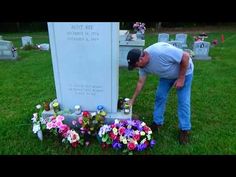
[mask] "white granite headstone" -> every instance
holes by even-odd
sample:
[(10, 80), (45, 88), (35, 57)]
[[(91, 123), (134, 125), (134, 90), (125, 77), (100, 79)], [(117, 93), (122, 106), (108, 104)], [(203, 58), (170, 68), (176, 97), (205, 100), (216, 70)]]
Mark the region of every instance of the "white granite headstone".
[(182, 43), (182, 48), (186, 48), (187, 46), (186, 41), (187, 43), (187, 34), (181, 33), (177, 34), (176, 35), (175, 40), (177, 41), (181, 41)]
[(126, 41), (127, 38), (129, 34), (129, 31), (127, 30), (120, 30), (119, 33), (119, 41)]
[(169, 40), (169, 34), (165, 33), (159, 33), (158, 36), (158, 42), (168, 42)]
[(22, 39), (22, 47), (26, 46), (27, 45), (32, 45), (33, 44), (32, 41), (32, 37), (28, 36), (24, 36), (20, 39)]
[(182, 49), (182, 42), (180, 41), (170, 41), (167, 43), (171, 44), (176, 47)]
[(80, 105), (82, 110), (92, 111), (96, 111), (98, 105), (103, 105), (105, 110), (112, 113), (117, 111), (118, 94), (119, 68), (119, 23), (99, 22), (72, 22), (74, 23), (66, 22), (58, 22), (54, 23), (48, 23), (49, 35), (55, 83), (56, 89), (57, 99), (62, 109), (67, 109), (74, 110), (74, 105)]
[(195, 43), (194, 41), (194, 45), (193, 49), (194, 55), (193, 59), (206, 60), (210, 60), (211, 58), (209, 55), (208, 57), (209, 53), (210, 44), (209, 42), (201, 41), (196, 41)]
[(17, 52), (13, 46), (12, 42), (11, 41), (1, 40), (0, 41), (0, 60), (9, 59), (15, 60), (18, 57)]

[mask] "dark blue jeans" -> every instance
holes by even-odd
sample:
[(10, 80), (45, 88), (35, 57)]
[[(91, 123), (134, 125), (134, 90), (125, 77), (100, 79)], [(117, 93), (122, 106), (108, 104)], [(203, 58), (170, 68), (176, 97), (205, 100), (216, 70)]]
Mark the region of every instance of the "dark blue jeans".
[[(191, 114), (191, 106), (190, 102), (191, 96), (191, 86), (192, 82), (193, 74), (188, 74), (190, 75), (185, 76), (185, 82), (183, 87), (179, 89), (177, 89), (178, 103), (178, 113), (179, 125), (179, 129), (184, 130), (190, 130), (191, 128), (191, 120), (190, 122)], [(154, 111), (153, 115), (155, 123), (161, 125), (164, 123), (164, 115), (167, 97), (170, 90), (176, 80), (177, 79), (167, 79), (161, 78), (159, 82), (159, 85), (156, 92), (156, 97), (155, 102)]]

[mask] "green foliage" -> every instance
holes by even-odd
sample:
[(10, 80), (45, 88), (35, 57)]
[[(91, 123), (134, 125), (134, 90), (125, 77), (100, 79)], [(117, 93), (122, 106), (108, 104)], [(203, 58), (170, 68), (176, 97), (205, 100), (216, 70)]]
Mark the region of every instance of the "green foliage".
[[(236, 56), (236, 34), (234, 30), (231, 32), (224, 32), (225, 40), (224, 44), (220, 43), (214, 47), (210, 49), (211, 61), (194, 61), (195, 68), (192, 89), (191, 105), (192, 115), (192, 128), (190, 145), (182, 146), (178, 144), (178, 130), (177, 101), (176, 90), (172, 89), (169, 95), (165, 115), (165, 123), (160, 135), (153, 134), (157, 142), (156, 146), (152, 149), (139, 153), (142, 154), (153, 154), (157, 155), (164, 154), (212, 154), (236, 154), (236, 122), (235, 118), (236, 112), (235, 106), (236, 94), (236, 89), (235, 85), (236, 81), (236, 64), (235, 60)], [(1, 144), (0, 149), (0, 154), (29, 155), (39, 154), (47, 155), (74, 154), (91, 155), (95, 154), (100, 155), (109, 155), (118, 154), (118, 152), (112, 149), (102, 150), (100, 143), (93, 139), (89, 148), (82, 148), (74, 149), (63, 146), (56, 136), (45, 137), (41, 143), (32, 131), (32, 126), (31, 119), (36, 105), (47, 100), (52, 100), (56, 98), (51, 58), (50, 53), (45, 51), (29, 50), (18, 50), (20, 59), (16, 61), (0, 61), (0, 140)], [(139, 115), (140, 119), (149, 125), (152, 121), (152, 114), (155, 97), (155, 92), (159, 79), (155, 76), (149, 76), (143, 90), (137, 99), (133, 109), (133, 113)], [(124, 95), (127, 97), (131, 97), (135, 88), (138, 77), (137, 70), (131, 71), (121, 68), (119, 74), (119, 95)], [(3, 35), (5, 40), (11, 40), (19, 49), (20, 43), (19, 37), (25, 34), (13, 34)], [(40, 43), (48, 41), (47, 33), (33, 33), (32, 36), (35, 43)], [(145, 33), (146, 47), (157, 41), (157, 35)], [(209, 38), (206, 40), (211, 42), (214, 38), (220, 40), (221, 32), (208, 33)], [(191, 45), (191, 35), (188, 35), (188, 41)]]

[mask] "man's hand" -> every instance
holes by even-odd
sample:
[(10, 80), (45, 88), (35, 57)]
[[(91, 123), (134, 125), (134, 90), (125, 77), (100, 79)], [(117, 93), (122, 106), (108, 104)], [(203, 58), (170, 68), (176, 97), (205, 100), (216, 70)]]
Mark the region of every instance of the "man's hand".
[(185, 78), (178, 78), (175, 82), (173, 86), (177, 89), (179, 89), (184, 86)]

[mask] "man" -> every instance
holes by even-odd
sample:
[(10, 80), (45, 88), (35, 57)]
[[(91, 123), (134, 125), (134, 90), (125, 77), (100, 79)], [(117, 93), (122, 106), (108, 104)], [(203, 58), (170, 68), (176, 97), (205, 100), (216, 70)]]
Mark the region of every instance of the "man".
[(155, 103), (153, 115), (153, 122), (151, 126), (152, 130), (158, 130), (159, 133), (164, 123), (164, 116), (165, 108), (167, 97), (171, 87), (175, 87), (177, 89), (178, 101), (178, 114), (180, 134), (179, 139), (180, 143), (184, 144), (188, 143), (188, 136), (191, 129), (190, 114), (191, 114), (190, 107), (191, 86), (193, 74), (194, 66), (192, 60), (187, 52), (185, 52), (181, 49), (175, 47), (170, 44), (164, 42), (160, 42), (150, 46), (143, 51), (138, 49), (134, 49), (130, 50), (127, 56), (128, 65), (128, 69), (131, 70), (134, 68), (139, 68), (139, 79), (134, 93), (132, 97), (129, 102), (131, 106), (133, 105), (137, 96), (138, 96), (144, 85), (148, 74), (154, 74), (159, 75), (160, 78), (156, 93)]

